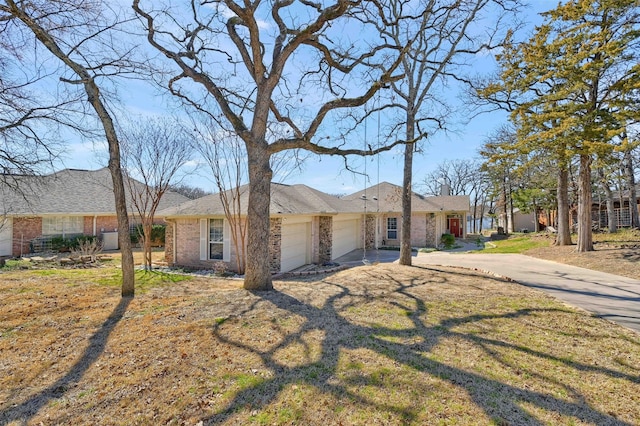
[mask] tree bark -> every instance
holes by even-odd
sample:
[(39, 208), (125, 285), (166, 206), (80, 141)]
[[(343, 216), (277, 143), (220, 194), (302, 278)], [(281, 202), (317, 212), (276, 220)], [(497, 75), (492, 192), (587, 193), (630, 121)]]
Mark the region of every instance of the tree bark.
[(627, 185), (629, 189), (629, 194), (628, 198), (630, 214), (631, 224), (631, 228), (640, 228), (640, 216), (638, 211), (637, 198), (636, 185), (633, 164), (633, 159), (631, 154), (631, 150), (627, 149), (624, 153), (624, 168), (627, 179)]
[[(402, 210), (401, 243), (399, 265), (412, 266), (411, 237), (411, 220), (412, 208), (411, 204), (412, 188), (412, 167), (413, 161), (414, 143), (409, 143), (405, 145), (403, 179)], [(408, 113), (406, 128), (406, 140), (413, 140), (415, 125), (413, 114), (410, 110)]]
[(593, 251), (592, 230), (591, 205), (592, 205), (591, 168), (592, 158), (590, 154), (580, 154), (579, 178), (578, 176), (579, 186), (578, 191), (579, 195), (578, 208), (578, 237), (577, 252), (584, 252)]
[(244, 288), (248, 290), (273, 290), (270, 266), (269, 240), (270, 234), (270, 185), (272, 178), (272, 171), (270, 165), (270, 156), (267, 143), (255, 143), (247, 147), (249, 183), (249, 194), (247, 220), (249, 231), (247, 237), (247, 258), (244, 283)]
[(111, 119), (101, 101), (99, 101), (100, 108), (95, 106), (99, 116), (105, 127), (109, 149), (109, 153), (110, 157), (108, 167), (111, 173), (114, 191), (118, 229), (118, 238), (121, 255), (122, 285), (121, 293), (122, 297), (133, 297), (135, 293), (135, 280), (134, 265), (129, 226), (129, 220), (127, 211), (125, 190), (120, 160), (120, 153), (118, 139)]
[[(603, 170), (599, 168), (598, 173), (603, 191), (605, 192), (606, 198), (607, 223), (608, 231), (611, 233), (615, 233), (617, 230), (617, 219), (615, 214), (614, 201), (614, 197), (608, 181), (605, 177)], [(598, 206), (598, 214), (600, 214), (600, 206)], [(598, 220), (598, 224), (600, 224), (600, 217)]]
[(509, 235), (509, 216), (508, 211), (509, 211), (508, 207), (507, 186), (507, 178), (506, 174), (503, 174), (502, 197), (502, 204), (504, 219), (504, 227), (503, 231), (505, 235)]
[(143, 242), (144, 264), (144, 270), (151, 271), (152, 255), (152, 234), (153, 224), (150, 220), (146, 220), (143, 226)]
[(557, 179), (557, 215), (556, 219), (557, 225), (557, 235), (555, 245), (561, 246), (572, 245), (569, 219), (570, 215), (569, 202), (569, 194), (568, 190), (569, 186), (569, 172), (566, 166), (561, 164)]

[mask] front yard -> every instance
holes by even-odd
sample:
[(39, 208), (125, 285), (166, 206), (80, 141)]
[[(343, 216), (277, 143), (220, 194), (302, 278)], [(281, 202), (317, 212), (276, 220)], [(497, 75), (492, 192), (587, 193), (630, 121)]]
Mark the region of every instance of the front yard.
[(189, 277), (177, 283), (175, 277), (155, 273), (133, 300), (120, 300), (113, 267), (81, 270), (17, 270), (0, 272), (0, 424), (117, 424), (124, 425), (289, 424), (330, 425), (373, 424), (630, 425), (640, 423), (640, 335), (567, 306), (539, 292), (474, 272), (457, 269), (406, 267), (384, 264), (354, 268), (331, 275), (275, 281), (275, 292), (253, 293), (242, 290), (240, 281)]

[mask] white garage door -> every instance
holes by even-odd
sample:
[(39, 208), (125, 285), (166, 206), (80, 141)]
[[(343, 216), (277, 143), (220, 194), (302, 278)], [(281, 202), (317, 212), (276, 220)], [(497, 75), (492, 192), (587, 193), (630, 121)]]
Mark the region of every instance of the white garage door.
[(306, 222), (305, 223), (289, 224), (282, 225), (281, 238), (281, 272), (285, 272), (290, 271), (305, 264), (309, 263), (310, 251), (310, 223)]
[(12, 218), (8, 218), (4, 220), (0, 219), (0, 256), (8, 256), (12, 255)]
[(339, 257), (356, 249), (359, 247), (359, 220), (355, 220), (333, 221), (333, 236), (332, 259)]

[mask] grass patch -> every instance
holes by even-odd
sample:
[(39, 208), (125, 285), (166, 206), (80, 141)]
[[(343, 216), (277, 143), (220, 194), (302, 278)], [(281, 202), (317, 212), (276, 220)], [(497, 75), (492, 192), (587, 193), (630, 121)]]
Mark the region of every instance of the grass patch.
[(119, 298), (118, 270), (106, 268), (41, 275), (32, 270), (0, 273), (0, 331), (0, 424), (114, 424), (195, 424), (415, 425), (434, 424), (640, 424), (640, 335), (571, 308), (536, 291), (470, 271), (433, 267), (426, 269), (384, 264), (351, 269), (313, 279), (276, 281), (272, 292), (247, 292), (234, 280), (135, 273), (142, 288), (133, 300)]
[(603, 243), (615, 246), (620, 246), (628, 244), (636, 245), (640, 244), (640, 230), (636, 229), (622, 228), (613, 233), (605, 232), (594, 232), (593, 237), (594, 242)]
[(523, 253), (534, 248), (549, 247), (553, 242), (553, 240), (539, 237), (535, 234), (511, 234), (508, 239), (502, 240), (491, 241), (490, 244), (486, 244), (484, 250), (480, 253)]
[(32, 263), (24, 259), (7, 259), (5, 262), (5, 266), (1, 268), (0, 269), (1, 270), (8, 270), (6, 271), (21, 269), (28, 269), (31, 264)]

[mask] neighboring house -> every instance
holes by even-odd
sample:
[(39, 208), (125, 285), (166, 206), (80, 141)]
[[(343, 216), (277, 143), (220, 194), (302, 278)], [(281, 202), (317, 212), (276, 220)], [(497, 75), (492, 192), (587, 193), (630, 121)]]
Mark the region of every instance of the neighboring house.
[[(117, 220), (111, 175), (108, 169), (104, 168), (95, 171), (67, 169), (45, 176), (7, 176), (10, 180), (11, 185), (3, 185), (0, 191), (0, 205), (3, 209), (0, 213), (0, 255), (8, 255), (19, 256), (30, 252), (35, 241), (57, 236), (68, 238), (80, 235), (103, 237), (107, 249), (117, 249)], [(163, 209), (183, 203), (189, 198), (173, 192), (167, 192), (162, 198), (159, 208)], [(136, 211), (130, 201), (129, 188), (125, 184), (128, 202), (128, 210), (134, 224)], [(133, 185), (144, 185), (134, 179)], [(156, 215), (157, 220), (161, 221), (161, 216)]]
[[(630, 191), (626, 189), (622, 191), (613, 191), (614, 217), (617, 227), (631, 227), (630, 192)], [(599, 194), (594, 194), (592, 200), (592, 218), (593, 224), (603, 228), (608, 227), (608, 213), (606, 205), (606, 199), (603, 199)], [(640, 215), (640, 183), (636, 187), (636, 198), (634, 206)], [(577, 224), (577, 208), (571, 213), (571, 224)]]
[[(400, 187), (385, 183), (366, 189), (366, 200), (364, 191), (340, 198), (316, 190), (305, 185), (271, 184), (270, 224), (270, 263), (272, 272), (287, 272), (308, 263), (326, 263), (357, 249), (399, 245), (401, 220)], [(226, 262), (230, 270), (235, 268), (237, 255), (231, 236), (231, 227), (225, 215), (225, 210), (219, 194), (214, 194), (159, 212), (167, 222), (165, 250), (166, 261), (171, 265), (212, 269), (217, 262)], [(422, 197), (414, 193), (413, 204), (412, 246), (437, 246), (442, 233), (451, 231), (460, 237), (465, 237), (464, 222), (469, 209), (469, 197), (462, 196)], [(248, 201), (248, 185), (238, 188), (241, 195), (240, 205), (245, 209), (239, 215), (245, 221)]]
[[(507, 215), (507, 225), (505, 229), (509, 232), (537, 232), (536, 224), (537, 224), (538, 215), (532, 211), (533, 212), (526, 213), (517, 208), (514, 208), (513, 213), (513, 224), (510, 215)], [(505, 228), (505, 216), (503, 212), (498, 215), (498, 226)]]

